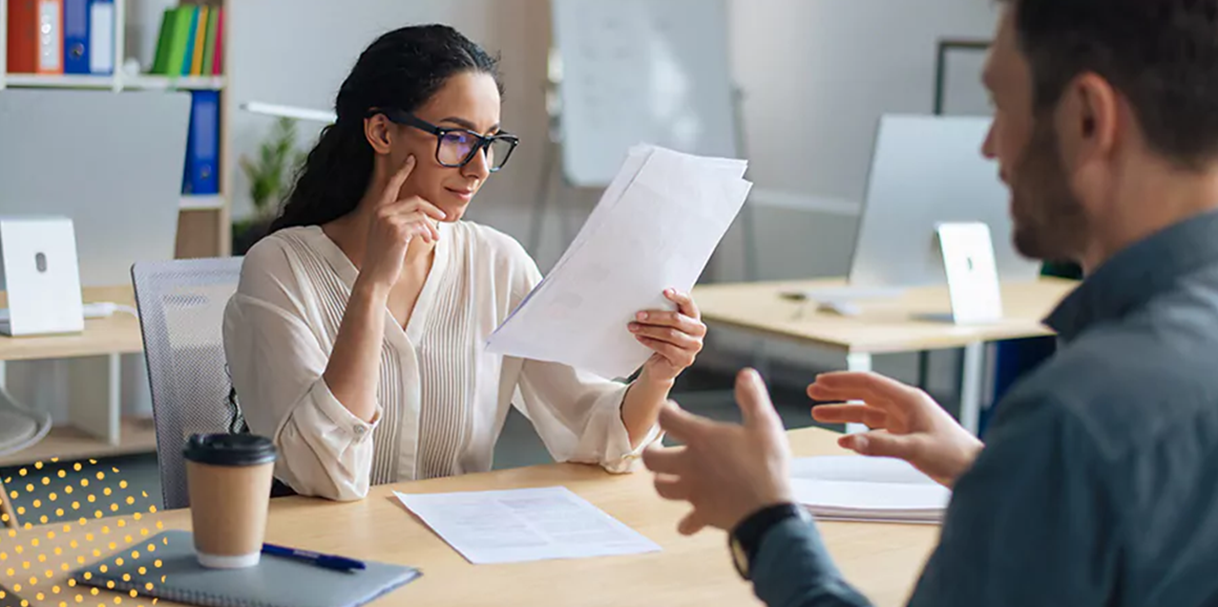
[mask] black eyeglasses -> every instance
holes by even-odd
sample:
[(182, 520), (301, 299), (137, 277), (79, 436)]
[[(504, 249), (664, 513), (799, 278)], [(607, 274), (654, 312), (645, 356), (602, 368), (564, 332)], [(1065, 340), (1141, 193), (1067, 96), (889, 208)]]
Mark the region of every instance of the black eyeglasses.
[(505, 165), (519, 142), (519, 137), (506, 133), (501, 133), (491, 136), (485, 136), (467, 129), (440, 127), (418, 118), (410, 113), (395, 109), (383, 109), (375, 108), (368, 111), (368, 117), (381, 114), (394, 123), (412, 127), (437, 136), (436, 160), (443, 166), (453, 168), (462, 167), (469, 163), (480, 151), (485, 150), (485, 157), (490, 172), (497, 172)]

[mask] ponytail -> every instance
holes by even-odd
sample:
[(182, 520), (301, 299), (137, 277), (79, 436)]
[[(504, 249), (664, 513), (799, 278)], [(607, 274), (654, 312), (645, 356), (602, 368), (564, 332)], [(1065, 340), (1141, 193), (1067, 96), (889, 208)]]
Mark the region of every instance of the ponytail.
[(310, 151), (298, 172), (293, 188), (286, 201), (281, 214), (271, 225), (270, 232), (292, 227), (324, 224), (339, 218), (354, 210), (365, 192), (373, 171), (373, 150), (367, 142), (361, 124), (333, 124), (324, 128), (315, 147)]

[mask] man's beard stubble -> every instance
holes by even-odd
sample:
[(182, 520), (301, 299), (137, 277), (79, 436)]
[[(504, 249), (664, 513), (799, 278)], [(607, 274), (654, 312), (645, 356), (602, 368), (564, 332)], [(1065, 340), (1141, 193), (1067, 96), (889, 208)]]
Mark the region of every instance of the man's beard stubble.
[(1021, 255), (1033, 259), (1055, 262), (1077, 261), (1086, 232), (1087, 224), (1082, 204), (1070, 188), (1058, 142), (1058, 137), (1049, 114), (1036, 118), (1031, 139), (1016, 167), (1015, 178), (1011, 183), (1013, 232), (1014, 246)]

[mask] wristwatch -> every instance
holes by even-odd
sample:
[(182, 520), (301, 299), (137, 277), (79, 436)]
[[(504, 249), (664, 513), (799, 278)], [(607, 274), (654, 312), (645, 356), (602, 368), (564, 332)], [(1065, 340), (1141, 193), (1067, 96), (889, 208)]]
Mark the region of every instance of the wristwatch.
[(805, 521), (810, 521), (811, 517), (804, 507), (793, 503), (785, 503), (764, 508), (751, 515), (738, 524), (729, 535), (729, 547), (736, 570), (746, 580), (752, 580), (751, 565), (762, 540), (773, 527), (789, 519), (795, 518)]

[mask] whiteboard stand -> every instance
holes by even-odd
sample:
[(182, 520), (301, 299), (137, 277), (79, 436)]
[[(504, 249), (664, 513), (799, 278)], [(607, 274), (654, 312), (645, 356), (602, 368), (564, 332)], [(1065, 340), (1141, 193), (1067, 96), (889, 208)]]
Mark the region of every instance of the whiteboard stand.
[[(746, 199), (742, 210), (741, 225), (743, 232), (743, 248), (744, 270), (746, 282), (753, 282), (759, 280), (759, 273), (756, 237), (755, 213), (754, 206)], [(745, 94), (743, 88), (737, 85), (733, 89), (733, 119), (738, 152), (742, 158), (749, 159), (744, 116), (744, 100)]]
[[(753, 282), (759, 280), (758, 254), (756, 232), (755, 209), (747, 196), (741, 212), (741, 228), (743, 232), (743, 254), (745, 282)], [(738, 85), (733, 85), (733, 120), (738, 153), (743, 158), (748, 158), (747, 133), (744, 117), (744, 107), (745, 93), (743, 88)], [(754, 340), (752, 356), (753, 360), (752, 367), (768, 381), (771, 376), (771, 367), (767, 339), (760, 338)]]

